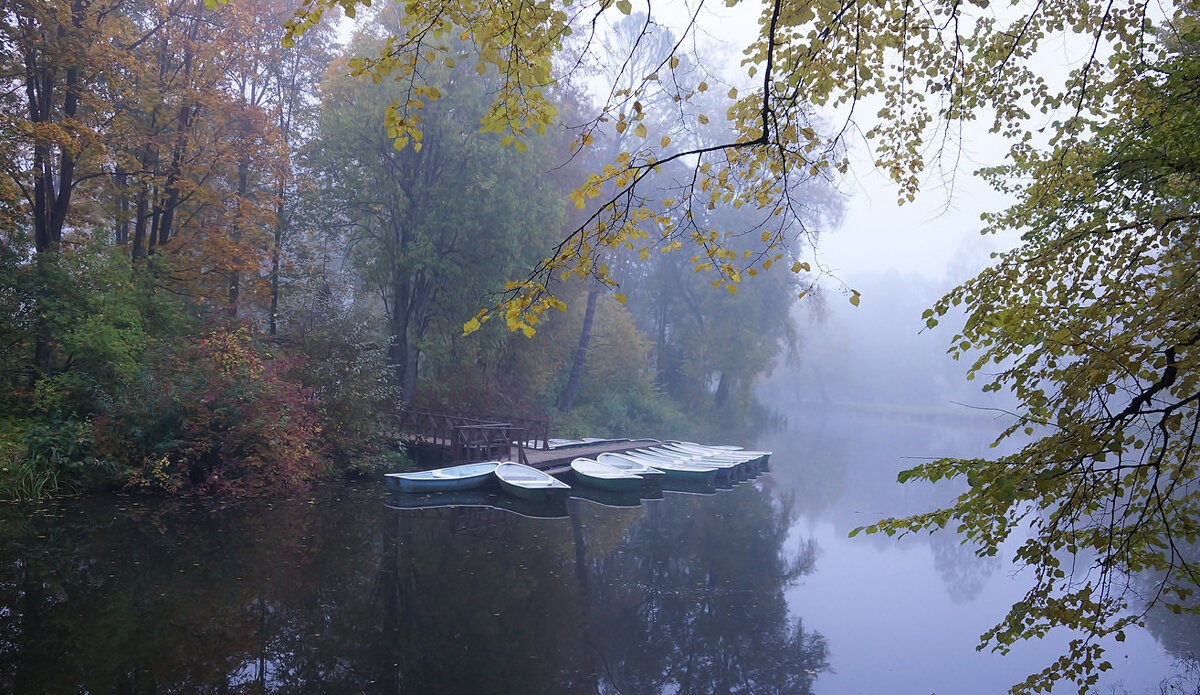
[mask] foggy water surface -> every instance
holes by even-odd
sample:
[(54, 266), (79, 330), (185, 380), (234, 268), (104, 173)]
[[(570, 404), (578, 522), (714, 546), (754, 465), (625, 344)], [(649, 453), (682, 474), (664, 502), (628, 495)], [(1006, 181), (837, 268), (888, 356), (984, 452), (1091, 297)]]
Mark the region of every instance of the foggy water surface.
[[(881, 537), (847, 539), (849, 530), (886, 514), (925, 510), (950, 491), (894, 484), (903, 457), (960, 452), (985, 440), (961, 423), (922, 424), (825, 410), (791, 418), (791, 428), (766, 443), (775, 450), (772, 473), (708, 495), (666, 494), (626, 508), (579, 499), (543, 514), (477, 506), (413, 510), (390, 507), (381, 484), (323, 486), (302, 497), (215, 505), (176, 501), (93, 498), (0, 507), (0, 691), (18, 693), (281, 692), (358, 693), (819, 693), (997, 694), (1054, 658), (1063, 639), (1023, 646), (1007, 658), (974, 651), (976, 636), (995, 621), (1024, 585), (1001, 560), (980, 561), (948, 534), (899, 542)], [(1151, 635), (1141, 632), (1122, 645), (1099, 693), (1157, 693), (1173, 662)]]

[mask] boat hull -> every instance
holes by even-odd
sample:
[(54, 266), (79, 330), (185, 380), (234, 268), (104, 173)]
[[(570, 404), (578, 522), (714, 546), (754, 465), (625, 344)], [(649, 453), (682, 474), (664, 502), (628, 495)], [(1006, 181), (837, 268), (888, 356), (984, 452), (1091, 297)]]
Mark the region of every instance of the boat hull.
[(411, 493), (458, 491), (476, 489), (486, 487), (494, 480), (493, 473), (499, 463), (490, 462), (408, 473), (395, 473), (384, 475), (388, 489)]
[(614, 468), (610, 466), (586, 459), (580, 459), (572, 462), (571, 466), (576, 480), (583, 486), (610, 492), (636, 493), (641, 488), (643, 480), (639, 475)]
[(504, 491), (515, 497), (533, 502), (546, 502), (567, 499), (570, 490), (570, 486), (538, 470), (516, 463), (504, 463), (496, 468), (495, 475)]

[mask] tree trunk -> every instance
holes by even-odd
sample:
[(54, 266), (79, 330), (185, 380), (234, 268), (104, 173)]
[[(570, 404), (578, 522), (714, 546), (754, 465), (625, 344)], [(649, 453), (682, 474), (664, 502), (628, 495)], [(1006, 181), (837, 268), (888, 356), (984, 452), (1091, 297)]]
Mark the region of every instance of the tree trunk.
[(114, 185), (117, 197), (115, 226), (114, 233), (114, 242), (118, 245), (123, 245), (128, 242), (130, 222), (129, 213), (128, 174), (119, 167), (114, 175)]
[[(237, 210), (232, 235), (236, 247), (240, 252), (240, 243), (243, 236), (243, 228), (245, 224), (245, 217), (244, 208), (247, 203), (247, 198), (249, 190), (248, 181), (249, 164), (247, 155), (244, 151), (239, 158), (238, 169)], [(236, 265), (241, 259), (234, 258), (235, 267), (230, 274), (227, 312), (230, 317), (237, 317), (240, 292), (240, 270)], [(247, 146), (243, 137), (243, 147)]]
[(730, 391), (730, 385), (733, 380), (726, 372), (722, 372), (716, 391), (714, 398), (714, 404), (717, 410), (723, 409), (728, 402)]
[(393, 379), (397, 387), (401, 388), (401, 402), (407, 405), (411, 400), (411, 394), (406, 387), (408, 380), (408, 372), (411, 350), (408, 336), (409, 330), (409, 295), (407, 283), (398, 270), (394, 270), (391, 313), (389, 324), (390, 334), (389, 359), (393, 372)]
[(574, 353), (570, 375), (559, 402), (559, 411), (564, 412), (569, 412), (576, 397), (590, 339), (596, 305), (600, 290), (589, 290), (586, 308), (578, 344)]
[(280, 283), (281, 247), (284, 231), (284, 184), (282, 178), (277, 183), (276, 218), (272, 251), (270, 283), (270, 301), (268, 334), (274, 336), (277, 332), (278, 305), (279, 299)]

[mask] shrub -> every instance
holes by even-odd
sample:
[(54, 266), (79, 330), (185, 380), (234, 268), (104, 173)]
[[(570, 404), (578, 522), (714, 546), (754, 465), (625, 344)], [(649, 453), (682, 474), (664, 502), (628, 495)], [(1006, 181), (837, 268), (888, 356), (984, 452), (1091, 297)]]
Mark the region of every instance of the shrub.
[(203, 493), (244, 495), (304, 487), (322, 468), (324, 457), (319, 445), (320, 425), (313, 392), (285, 377), (293, 363), (272, 359), (254, 346), (252, 331), (244, 326), (218, 325), (199, 337), (185, 339), (153, 359), (138, 385), (118, 399), (97, 420), (97, 453), (129, 468), (128, 485), (133, 488), (171, 492), (188, 489)]

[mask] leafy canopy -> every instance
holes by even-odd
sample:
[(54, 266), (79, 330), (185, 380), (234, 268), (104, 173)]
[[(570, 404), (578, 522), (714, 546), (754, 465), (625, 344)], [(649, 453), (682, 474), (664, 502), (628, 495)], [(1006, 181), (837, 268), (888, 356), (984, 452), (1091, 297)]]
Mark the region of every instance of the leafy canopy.
[(983, 644), (1005, 653), (1017, 639), (1043, 636), (1058, 626), (1080, 631), (1063, 656), (1013, 689), (1017, 692), (1039, 692), (1060, 678), (1072, 679), (1084, 693), (1110, 665), (1099, 638), (1124, 639), (1127, 627), (1141, 625), (1153, 606), (1195, 611), (1200, 513), (1196, 432), (1200, 424), (1200, 293), (1196, 275), (1200, 266), (1200, 148), (1200, 61), (1194, 50), (1200, 35), (1193, 14), (1176, 15), (1163, 43), (1172, 53), (1153, 63), (1131, 63), (1137, 77), (1109, 92), (1106, 110), (1080, 114), (1063, 126), (1044, 150), (1018, 145), (1009, 164), (984, 172), (996, 185), (1017, 195), (1010, 209), (985, 217), (991, 228), (1024, 230), (1023, 244), (947, 295), (925, 314), (930, 328), (956, 306), (965, 306), (968, 319), (949, 352), (956, 358), (973, 357), (968, 378), (985, 378), (984, 390), (1011, 390), (1021, 406), (999, 440), (1017, 444), (1015, 453), (988, 459), (942, 459), (901, 473), (901, 481), (964, 477), (970, 487), (950, 507), (905, 519), (888, 519), (865, 530), (896, 534), (953, 526), (979, 545), (981, 554), (994, 554), (1014, 532), (1021, 540), (1014, 561), (1033, 570), (1034, 585), (998, 625), (983, 635)]
[[(588, 121), (573, 127), (573, 149), (592, 147), (610, 129), (636, 135), (611, 163), (590, 174), (569, 196), (576, 206), (592, 213), (523, 279), (510, 282), (500, 300), (466, 325), (468, 333), (496, 314), (504, 316), (511, 330), (530, 326), (528, 319), (558, 304), (549, 288), (552, 282), (576, 275), (615, 284), (602, 258), (607, 249), (688, 248), (694, 269), (713, 275), (713, 284), (734, 293), (751, 268), (768, 269), (789, 254), (789, 230), (804, 226), (799, 203), (788, 195), (799, 183), (849, 166), (839, 142), (850, 132), (863, 131), (879, 166), (897, 182), (901, 201), (915, 197), (922, 173), (953, 132), (953, 124), (987, 115), (998, 133), (1020, 140), (1030, 137), (1030, 117), (1067, 111), (1059, 127), (1071, 132), (1081, 117), (1106, 111), (1109, 88), (1134, 75), (1136, 67), (1121, 55), (1153, 55), (1153, 23), (1145, 5), (1128, 1), (1103, 4), (1057, 1), (992, 9), (987, 0), (906, 2), (775, 2), (762, 6), (758, 34), (746, 43), (737, 84), (717, 86), (721, 77), (681, 71), (681, 57), (704, 3), (690, 7), (687, 27), (669, 54), (658, 57), (655, 71), (632, 76), (632, 86), (612, 89)], [(473, 61), (479, 73), (494, 71), (501, 80), (480, 127), (520, 150), (528, 136), (554, 125), (553, 92), (598, 45), (604, 23), (632, 13), (632, 2), (408, 0), (403, 6), (408, 22), (376, 55), (356, 59), (353, 70), (377, 80), (418, 76), (432, 64)], [(673, 117), (699, 127), (713, 119), (728, 121), (733, 135), (722, 142), (688, 145), (651, 131), (645, 94), (665, 90)], [(388, 107), (384, 122), (397, 147), (422, 146), (424, 106), (441, 97), (440, 90), (416, 80), (408, 94)], [(1058, 84), (1036, 73), (1033, 59), (1043, 43), (1076, 34), (1095, 49)], [(736, 252), (730, 243), (748, 230), (712, 228), (697, 221), (698, 212), (721, 202), (755, 210), (760, 216), (752, 228), (761, 245), (756, 253)], [(353, 18), (362, 0), (310, 0), (287, 26), (283, 43), (290, 43), (336, 6)], [(657, 179), (663, 164), (680, 160), (690, 165), (688, 178)], [(698, 96), (715, 91), (724, 94), (725, 111), (699, 108)], [(818, 110), (840, 114), (841, 128), (819, 134)], [(639, 192), (651, 185), (676, 194), (652, 203)], [(792, 258), (793, 272), (804, 272), (806, 261)], [(1101, 47), (1114, 53), (1103, 62)], [(738, 12), (745, 4), (726, 0)], [(873, 116), (859, 123), (864, 109)]]

